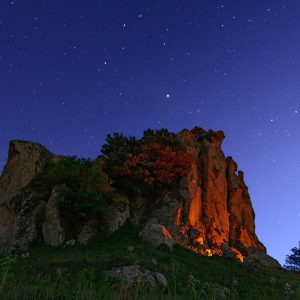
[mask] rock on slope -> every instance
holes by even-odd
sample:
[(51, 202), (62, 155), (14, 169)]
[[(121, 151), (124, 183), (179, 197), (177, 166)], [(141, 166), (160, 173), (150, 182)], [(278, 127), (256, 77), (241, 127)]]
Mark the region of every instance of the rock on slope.
[[(174, 242), (207, 256), (216, 255), (224, 255), (237, 258), (242, 261), (249, 256), (256, 260), (268, 262), (269, 264), (279, 265), (276, 261), (267, 256), (265, 247), (258, 239), (255, 233), (254, 217), (255, 217), (247, 187), (244, 181), (243, 172), (237, 170), (237, 165), (231, 157), (225, 157), (221, 149), (224, 133), (220, 131), (205, 131), (200, 128), (196, 128), (191, 131), (185, 129), (177, 135), (185, 149), (194, 160), (188, 175), (179, 182), (176, 192), (167, 190), (156, 199), (152, 199), (151, 209), (145, 207), (147, 203), (146, 197), (139, 195), (137, 199), (131, 199), (131, 211), (122, 212), (120, 220), (120, 213), (114, 213), (116, 220), (108, 213), (112, 225), (113, 231), (123, 224), (130, 215), (133, 224), (145, 227), (141, 234), (144, 239), (154, 242), (157, 247), (161, 238), (161, 246), (171, 250)], [(64, 234), (55, 205), (55, 191), (52, 191), (51, 197), (29, 209), (31, 198), (30, 194), (21, 201), (21, 207), (17, 212), (11, 205), (11, 200), (20, 190), (28, 185), (32, 179), (40, 173), (44, 165), (48, 162), (55, 162), (58, 158), (41, 145), (34, 143), (22, 141), (11, 141), (9, 148), (9, 155), (7, 164), (0, 179), (0, 248), (10, 249), (27, 247), (37, 236), (37, 220), (40, 210), (46, 210), (44, 223), (42, 229), (45, 243), (52, 245), (58, 245), (64, 243)], [(163, 228), (162, 232), (158, 232), (157, 228)], [(88, 232), (93, 232), (93, 228), (89, 228)], [(152, 233), (151, 228), (155, 229)]]
[[(0, 248), (9, 248), (15, 243), (16, 237), (25, 228), (20, 228), (20, 223), (22, 218), (20, 214), (16, 215), (15, 211), (11, 205), (10, 201), (20, 190), (28, 185), (35, 176), (39, 174), (47, 162), (54, 160), (54, 155), (47, 150), (46, 148), (39, 144), (25, 141), (12, 141), (9, 146), (8, 160), (6, 165), (0, 178)], [(22, 238), (26, 235), (35, 230), (32, 226), (30, 220), (23, 220), (28, 226), (26, 233), (21, 233)]]
[[(66, 240), (66, 228), (64, 223), (60, 216), (56, 203), (58, 195), (56, 186), (53, 187), (51, 193), (47, 199), (40, 198), (37, 191), (27, 188), (31, 181), (40, 174), (47, 163), (55, 163), (65, 158), (53, 154), (40, 144), (26, 141), (12, 141), (9, 146), (8, 160), (6, 165), (0, 178), (0, 249), (13, 250), (23, 250), (28, 248), (32, 242), (36, 241), (39, 231), (45, 243), (54, 246), (62, 245)], [(125, 222), (124, 218), (128, 218), (129, 214), (129, 208), (124, 204), (121, 208), (115, 207), (109, 207), (107, 213), (109, 216), (108, 224), (111, 232), (115, 231)], [(85, 244), (95, 235), (98, 229), (96, 220), (89, 220), (81, 229), (78, 233), (77, 238), (78, 243)]]
[(256, 236), (254, 222), (255, 216), (242, 170), (237, 172), (237, 165), (231, 157), (225, 157), (221, 149), (221, 145), (225, 134), (221, 131), (204, 131), (200, 127), (190, 131), (184, 130), (178, 135), (186, 150), (193, 158), (193, 163), (189, 173), (181, 182), (176, 193), (167, 191), (158, 199), (154, 200), (154, 209), (150, 211), (144, 219), (147, 227), (150, 223), (162, 225), (174, 241), (201, 254), (209, 256), (214, 255), (224, 255), (236, 258), (243, 261), (246, 256), (259, 257), (261, 261), (268, 261), (269, 266), (272, 261), (274, 266), (279, 266), (277, 261), (271, 259), (266, 253), (266, 249)]

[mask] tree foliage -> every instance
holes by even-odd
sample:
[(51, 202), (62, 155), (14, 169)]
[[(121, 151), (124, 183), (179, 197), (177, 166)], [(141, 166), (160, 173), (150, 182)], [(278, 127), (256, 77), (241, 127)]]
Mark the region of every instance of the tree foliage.
[(106, 142), (102, 147), (101, 151), (105, 162), (104, 169), (109, 175), (112, 178), (116, 179), (119, 175), (119, 169), (122, 164), (127, 160), (130, 154), (135, 154), (139, 152), (140, 144), (135, 137), (127, 137), (121, 134), (115, 133), (112, 135), (107, 135)]
[(286, 263), (284, 267), (289, 270), (296, 271), (296, 272), (300, 272), (300, 241), (298, 247), (295, 247), (291, 249), (292, 254), (286, 256), (286, 258), (285, 263)]
[(126, 137), (120, 134), (115, 133), (113, 136), (109, 135), (106, 140), (106, 144), (102, 147), (102, 152), (105, 164), (105, 170), (114, 181), (117, 186), (125, 187), (132, 186), (132, 183), (138, 184), (140, 188), (151, 186), (158, 184), (172, 184), (181, 177), (186, 175), (192, 163), (192, 159), (185, 150), (177, 134), (170, 132), (166, 129), (154, 130), (149, 129), (144, 132), (143, 136), (139, 139), (132, 137)]
[(157, 143), (143, 145), (141, 152), (137, 155), (130, 155), (127, 161), (125, 161), (120, 170), (120, 174), (139, 180), (149, 185), (153, 185), (154, 183), (169, 184), (188, 174), (192, 161), (190, 156), (188, 153), (181, 151), (174, 151), (167, 147)]
[(93, 219), (101, 219), (108, 204), (112, 201), (114, 197), (120, 197), (111, 184), (111, 180), (103, 170), (103, 161), (100, 159), (93, 161), (89, 159), (84, 159), (73, 157), (62, 158), (59, 162), (46, 165), (42, 173), (32, 184), (32, 190), (39, 191), (48, 199), (53, 188), (57, 187), (58, 196), (57, 205), (61, 216), (64, 221), (75, 228), (79, 226), (85, 221)]

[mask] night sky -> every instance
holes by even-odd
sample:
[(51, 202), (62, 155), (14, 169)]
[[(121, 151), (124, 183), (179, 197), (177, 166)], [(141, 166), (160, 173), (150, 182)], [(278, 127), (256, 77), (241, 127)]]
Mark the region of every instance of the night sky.
[(300, 2), (275, 0), (227, 1), (100, 0), (18, 0), (12, 1), (0, 0), (0, 171), (4, 166), (7, 156), (8, 144), (11, 139), (22, 139), (40, 142), (53, 152), (94, 158), (99, 154), (106, 135), (115, 131), (140, 136), (145, 128), (159, 129), (163, 127), (176, 132), (184, 128), (190, 129), (197, 125), (207, 129), (224, 130), (226, 137), (223, 146), (224, 154), (233, 156), (245, 174), (256, 215), (256, 227), (259, 238), (266, 245), (269, 254), (283, 262), (291, 247), (296, 246), (300, 237), (300, 29)]

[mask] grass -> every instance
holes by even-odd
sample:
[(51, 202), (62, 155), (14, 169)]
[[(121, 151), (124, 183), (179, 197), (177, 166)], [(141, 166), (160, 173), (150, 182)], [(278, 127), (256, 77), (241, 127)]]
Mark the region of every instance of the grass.
[[(161, 251), (142, 241), (135, 230), (129, 226), (126, 226), (118, 232), (106, 238), (99, 237), (87, 246), (77, 246), (65, 248), (41, 247), (32, 248), (29, 252), (30, 256), (26, 258), (19, 257), (12, 259), (2, 254), (0, 258), (0, 300), (19, 300), (44, 299), (53, 300), (74, 299), (78, 300), (127, 299), (168, 299), (172, 300), (191, 299), (220, 299), (217, 292), (217, 287), (228, 287), (231, 292), (227, 299), (273, 299), (277, 300), (300, 299), (300, 274), (287, 271), (270, 269), (262, 267), (254, 269), (245, 266), (239, 262), (222, 257), (204, 257), (177, 246), (172, 254)], [(151, 289), (141, 285), (129, 287), (123, 283), (114, 281), (105, 277), (103, 270), (110, 270), (112, 266), (139, 264), (142, 268), (161, 273), (168, 279), (168, 287)], [(288, 283), (292, 285), (293, 294), (287, 294), (283, 288)], [(126, 253), (128, 244), (134, 246), (136, 250), (134, 255)], [(190, 284), (188, 277), (191, 272), (198, 281), (194, 284)], [(276, 283), (271, 283), (271, 277), (276, 278)], [(152, 263), (153, 258), (157, 261), (157, 266)], [(238, 282), (237, 286), (233, 284), (234, 279)]]

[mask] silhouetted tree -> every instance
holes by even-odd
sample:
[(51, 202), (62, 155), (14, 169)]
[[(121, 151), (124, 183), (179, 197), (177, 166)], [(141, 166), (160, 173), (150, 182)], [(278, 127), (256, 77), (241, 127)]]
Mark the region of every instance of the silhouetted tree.
[(300, 272), (300, 241), (298, 247), (299, 248), (295, 247), (291, 249), (292, 254), (286, 256), (285, 266), (284, 266), (286, 269), (298, 272)]

